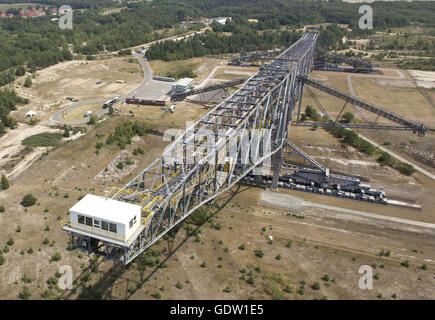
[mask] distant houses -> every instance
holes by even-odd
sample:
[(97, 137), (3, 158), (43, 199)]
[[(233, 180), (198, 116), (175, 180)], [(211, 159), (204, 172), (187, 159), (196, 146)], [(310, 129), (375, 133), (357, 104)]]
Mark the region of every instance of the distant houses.
[[(37, 9), (36, 8), (28, 9), (26, 10), (22, 9), (19, 11), (19, 15), (24, 18), (30, 18), (44, 16), (48, 14), (55, 15), (59, 14), (58, 13), (58, 8), (41, 7)], [(15, 16), (14, 13), (0, 12), (0, 18), (11, 18)]]

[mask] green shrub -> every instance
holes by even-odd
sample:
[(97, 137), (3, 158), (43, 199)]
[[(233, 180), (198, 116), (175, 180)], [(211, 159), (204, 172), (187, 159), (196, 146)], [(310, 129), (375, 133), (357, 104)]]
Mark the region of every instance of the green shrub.
[(193, 224), (199, 226), (203, 224), (208, 218), (208, 212), (206, 208), (202, 207), (200, 207), (191, 214), (186, 220), (187, 223)]
[(321, 118), (320, 113), (319, 115), (315, 108), (309, 105), (307, 105), (305, 109), (305, 115), (310, 118), (314, 121), (319, 121)]
[(88, 121), (88, 124), (91, 125), (95, 125), (97, 121), (97, 117), (95, 115), (91, 115)]
[(20, 294), (20, 298), (24, 300), (28, 300), (31, 296), (31, 295), (30, 291), (28, 287), (24, 286), (22, 292)]
[(342, 121), (345, 123), (349, 123), (353, 122), (354, 118), (355, 118), (353, 113), (351, 112), (346, 112), (342, 117)]
[(26, 274), (24, 274), (21, 279), (22, 282), (27, 283), (32, 283), (32, 279)]
[(24, 196), (20, 204), (25, 207), (29, 207), (37, 203), (37, 198), (33, 196), (33, 195), (29, 193)]
[(127, 144), (131, 144), (131, 138), (136, 135), (143, 136), (150, 131), (146, 128), (145, 124), (137, 122), (133, 123), (129, 120), (125, 120), (117, 126), (114, 133), (110, 133), (105, 143), (109, 145), (116, 143), (123, 150)]
[(415, 167), (411, 165), (406, 163), (401, 162), (397, 164), (395, 168), (401, 173), (405, 175), (409, 176), (415, 173), (416, 171)]
[(151, 295), (151, 296), (156, 299), (161, 299), (162, 296), (161, 295), (159, 292), (157, 292)]
[(384, 251), (384, 250), (383, 248), (379, 254), (380, 256), (384, 256), (389, 257), (391, 255), (391, 251)]
[(64, 136), (62, 134), (54, 133), (41, 133), (29, 137), (23, 140), (22, 144), (29, 147), (42, 147), (55, 146), (59, 143), (60, 139)]
[(251, 275), (246, 281), (246, 283), (251, 284), (249, 285), (254, 285), (255, 282), (253, 277)]
[(30, 76), (29, 76), (25, 78), (24, 87), (29, 88), (32, 86), (32, 81)]
[(382, 166), (386, 166), (393, 167), (395, 166), (395, 161), (393, 157), (388, 153), (384, 152), (382, 152), (382, 153), (377, 160)]
[(258, 249), (257, 248), (254, 252), (256, 256), (262, 258), (264, 256), (264, 252), (262, 250)]
[(316, 290), (320, 290), (321, 286), (320, 288), (320, 283), (319, 282), (315, 282), (311, 287), (312, 289), (318, 291)]
[(51, 287), (49, 288), (56, 286), (58, 282), (58, 279), (55, 277), (49, 277), (47, 281), (46, 280), (47, 284)]
[(57, 261), (61, 260), (61, 256), (59, 252), (56, 251), (54, 255), (52, 256), (51, 260), (53, 261)]
[(2, 174), (1, 179), (1, 188), (5, 190), (9, 188), (9, 182), (6, 176), (7, 175)]

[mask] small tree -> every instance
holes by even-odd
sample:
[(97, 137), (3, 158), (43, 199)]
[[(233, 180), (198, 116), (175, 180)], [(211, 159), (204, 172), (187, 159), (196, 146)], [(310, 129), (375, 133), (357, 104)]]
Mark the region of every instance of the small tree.
[(53, 261), (57, 261), (61, 260), (61, 256), (59, 252), (56, 251), (54, 255), (52, 256), (51, 260)]
[(9, 188), (9, 182), (6, 176), (4, 175), (6, 174), (2, 174), (1, 179), (1, 186), (3, 190), (4, 188), (4, 190)]
[(64, 129), (64, 137), (68, 138), (70, 135), (70, 131), (68, 127), (67, 128), (65, 124)]
[(24, 87), (29, 88), (32, 86), (32, 81), (30, 76), (26, 77), (24, 84)]
[(29, 207), (37, 203), (37, 198), (33, 196), (33, 195), (29, 193), (24, 196), (21, 202), (21, 205), (25, 207)]
[(346, 123), (350, 123), (353, 122), (354, 118), (355, 118), (353, 113), (351, 112), (346, 112), (342, 117), (342, 121)]
[(316, 121), (320, 120), (321, 116), (318, 113), (315, 108), (310, 105), (307, 105), (305, 111), (305, 115), (315, 121)]
[(96, 123), (97, 118), (96, 117), (95, 115), (91, 115), (89, 119), (88, 124), (93, 125), (97, 124)]
[(316, 291), (320, 289), (320, 283), (318, 282), (316, 282), (311, 286), (313, 290), (317, 290)]
[(25, 70), (23, 66), (19, 66), (16, 68), (15, 75), (18, 76), (23, 76), (25, 74)]
[(22, 292), (20, 294), (21, 299), (26, 300), (28, 300), (30, 298), (31, 294), (29, 288), (26, 286), (24, 286)]
[(258, 249), (257, 248), (254, 252), (256, 256), (262, 258), (264, 256), (264, 252), (262, 250)]

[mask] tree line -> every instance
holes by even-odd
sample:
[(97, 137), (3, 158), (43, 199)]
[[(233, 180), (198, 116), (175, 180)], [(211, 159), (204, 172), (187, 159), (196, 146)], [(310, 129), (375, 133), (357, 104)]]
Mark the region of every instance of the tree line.
[[(87, 10), (74, 12), (74, 30), (63, 30), (48, 16), (29, 19), (17, 17), (0, 20), (0, 85), (13, 81), (13, 76), (18, 66), (24, 66), (32, 71), (72, 58), (71, 51), (83, 55), (93, 55), (106, 50), (111, 52), (159, 39), (163, 36), (158, 30), (171, 28), (183, 21), (205, 17), (231, 16), (236, 23), (223, 26), (214, 23), (213, 28), (215, 32), (232, 32), (232, 36), (225, 38), (221, 35), (215, 36), (207, 34), (204, 39), (196, 37), (187, 44), (181, 42), (183, 53), (174, 55), (172, 51), (177, 47), (173, 44), (166, 44), (171, 53), (165, 55), (156, 51), (163, 51), (155, 47), (154, 55), (166, 59), (178, 59), (182, 56), (186, 57), (243, 50), (267, 49), (274, 45), (284, 45), (283, 40), (291, 37), (287, 32), (256, 34), (251, 30), (264, 31), (278, 30), (285, 26), (297, 28), (307, 24), (326, 23), (324, 22), (349, 24), (354, 33), (367, 33), (356, 27), (360, 16), (358, 12), (359, 4), (352, 4), (334, 0), (329, 1), (303, 0), (240, 0), (236, 2), (232, 0), (162, 0), (131, 2), (117, 4), (111, 0), (72, 0), (67, 3), (74, 8), (83, 8)], [(434, 13), (435, 9), (433, 2), (390, 2), (376, 2), (371, 4), (376, 16), (374, 23), (375, 30), (379, 28), (408, 26), (412, 23), (422, 23), (429, 27), (435, 25)], [(325, 45), (333, 46), (342, 35), (342, 31), (338, 28), (327, 30), (327, 37), (319, 41)], [(40, 0), (41, 5), (59, 6), (67, 2), (60, 0)], [(126, 6), (122, 11), (102, 15), (102, 8)], [(0, 3), (17, 3), (22, 0), (0, 0)], [(248, 22), (250, 18), (258, 19), (258, 23)], [(244, 25), (244, 31), (236, 30)], [(205, 40), (205, 45), (199, 45)]]
[(4, 89), (0, 91), (0, 134), (5, 133), (5, 127), (13, 128), (16, 124), (16, 120), (8, 116), (11, 110), (16, 110), (16, 104), (27, 104), (29, 101), (26, 99), (19, 97), (14, 90), (10, 89)]
[(266, 50), (274, 48), (287, 46), (300, 37), (299, 33), (291, 31), (273, 32), (268, 31), (261, 34), (254, 30), (244, 29), (230, 35), (225, 35), (209, 31), (202, 34), (178, 41), (171, 41), (159, 42), (152, 45), (146, 53), (147, 59), (157, 59), (166, 61), (177, 60), (182, 60), (194, 57), (199, 57), (207, 55), (212, 55), (253, 51), (258, 50)]

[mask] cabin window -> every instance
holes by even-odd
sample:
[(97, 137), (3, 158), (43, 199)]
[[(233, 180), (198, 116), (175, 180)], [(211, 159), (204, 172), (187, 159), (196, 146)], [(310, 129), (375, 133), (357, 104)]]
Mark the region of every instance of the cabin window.
[(104, 230), (108, 230), (108, 222), (102, 220), (101, 223), (101, 228)]
[(93, 224), (92, 221), (94, 219), (87, 217), (86, 217), (86, 225), (91, 226), (91, 228)]
[(78, 223), (83, 224), (84, 224), (84, 216), (80, 215), (78, 215)]
[(94, 227), (99, 228), (100, 228), (100, 221), (98, 220), (94, 220)]
[(129, 228), (131, 229), (133, 227), (134, 221), (132, 218), (129, 223)]
[(117, 225), (112, 223), (109, 223), (109, 228), (111, 232), (116, 233), (117, 233)]
[(134, 225), (136, 223), (137, 219), (136, 218), (138, 217), (134, 216)]

